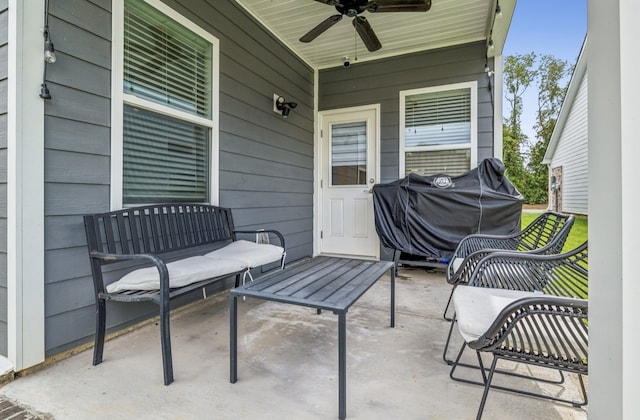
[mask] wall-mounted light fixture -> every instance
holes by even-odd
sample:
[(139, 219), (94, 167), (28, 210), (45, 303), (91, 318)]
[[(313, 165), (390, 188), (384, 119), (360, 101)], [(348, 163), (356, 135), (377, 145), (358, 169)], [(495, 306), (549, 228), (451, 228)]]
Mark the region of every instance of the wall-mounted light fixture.
[(287, 118), (291, 110), (297, 107), (297, 103), (293, 102), (286, 102), (286, 99), (284, 97), (274, 93), (274, 112), (280, 113), (284, 118)]
[(492, 71), (488, 63), (488, 59), (486, 59), (485, 64), (484, 70), (488, 77), (490, 77), (494, 75), (494, 71)]
[(51, 99), (51, 95), (46, 82), (46, 73), (48, 64), (55, 63), (57, 59), (54, 46), (52, 42), (48, 23), (49, 13), (49, 0), (45, 0), (45, 12), (43, 33), (44, 39), (44, 59), (43, 82), (41, 85), (41, 90), (39, 96), (43, 99)]
[(57, 58), (55, 52), (54, 46), (52, 42), (50, 37), (50, 33), (48, 25), (45, 25), (44, 30), (44, 36), (45, 40), (44, 49), (44, 60), (48, 63), (55, 63)]
[(497, 1), (496, 5), (495, 14), (495, 18), (497, 19), (501, 19), (503, 15), (502, 10), (499, 4), (499, 1)]

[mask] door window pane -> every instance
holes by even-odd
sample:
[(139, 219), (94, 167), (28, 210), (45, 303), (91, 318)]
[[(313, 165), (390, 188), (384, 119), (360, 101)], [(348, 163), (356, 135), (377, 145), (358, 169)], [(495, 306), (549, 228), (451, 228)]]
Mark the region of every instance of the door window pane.
[(366, 165), (367, 147), (367, 142), (366, 121), (362, 122), (335, 124), (331, 126), (331, 185), (337, 186), (342, 185), (362, 185), (366, 184), (367, 169)]

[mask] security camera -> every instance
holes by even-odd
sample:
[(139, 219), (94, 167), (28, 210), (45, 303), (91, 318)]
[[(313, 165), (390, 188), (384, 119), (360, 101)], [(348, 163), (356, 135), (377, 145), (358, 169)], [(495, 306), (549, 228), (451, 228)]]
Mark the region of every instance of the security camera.
[(351, 64), (351, 60), (350, 62), (349, 57), (344, 57), (343, 60), (343, 65), (345, 68), (349, 68)]

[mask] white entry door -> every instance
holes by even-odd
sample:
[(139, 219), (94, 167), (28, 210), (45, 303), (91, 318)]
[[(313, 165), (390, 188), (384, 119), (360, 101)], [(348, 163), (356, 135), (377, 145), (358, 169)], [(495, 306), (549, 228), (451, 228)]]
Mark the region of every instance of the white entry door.
[(321, 132), (321, 164), (322, 168), (320, 186), (321, 210), (320, 253), (340, 255), (379, 259), (379, 239), (375, 230), (372, 193), (371, 189), (378, 181), (379, 105), (320, 112)]

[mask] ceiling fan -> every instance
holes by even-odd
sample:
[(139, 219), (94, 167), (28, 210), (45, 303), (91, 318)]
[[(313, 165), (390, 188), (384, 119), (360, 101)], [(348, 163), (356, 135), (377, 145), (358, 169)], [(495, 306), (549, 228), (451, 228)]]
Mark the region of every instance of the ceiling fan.
[(371, 52), (379, 50), (382, 46), (373, 29), (365, 17), (359, 15), (366, 11), (374, 13), (387, 12), (425, 12), (429, 10), (431, 6), (431, 0), (377, 0), (373, 1), (365, 0), (314, 0), (335, 7), (339, 14), (330, 16), (300, 38), (300, 41), (306, 43), (310, 42), (340, 21), (345, 14), (349, 17), (353, 17), (352, 23), (356, 31), (361, 38), (367, 49)]

